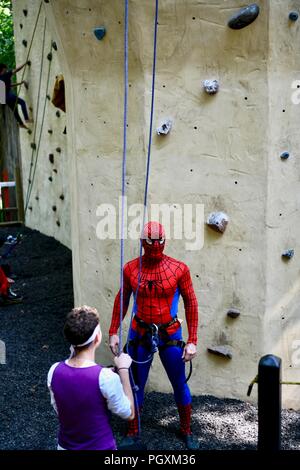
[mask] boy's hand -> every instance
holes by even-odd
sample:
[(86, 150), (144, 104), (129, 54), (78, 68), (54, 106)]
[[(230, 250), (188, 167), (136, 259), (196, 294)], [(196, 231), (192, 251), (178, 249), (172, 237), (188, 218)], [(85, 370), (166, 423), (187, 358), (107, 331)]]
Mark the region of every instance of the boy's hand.
[(184, 348), (182, 358), (184, 362), (187, 362), (191, 360), (196, 356), (197, 352), (197, 350), (196, 345), (195, 345), (192, 343), (188, 343)]
[(132, 359), (129, 355), (125, 353), (121, 353), (120, 356), (116, 356), (114, 359), (115, 364), (117, 368), (118, 369), (122, 368), (127, 369), (131, 366), (132, 360)]

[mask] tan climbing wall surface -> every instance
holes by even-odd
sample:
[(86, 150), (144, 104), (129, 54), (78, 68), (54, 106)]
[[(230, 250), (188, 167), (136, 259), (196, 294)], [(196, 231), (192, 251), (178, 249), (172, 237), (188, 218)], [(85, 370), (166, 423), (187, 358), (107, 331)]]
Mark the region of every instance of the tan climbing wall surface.
[[(190, 266), (200, 311), (199, 350), (190, 384), (193, 394), (205, 393), (246, 399), (247, 386), (257, 372), (257, 363), (263, 353), (276, 353), (283, 358), (283, 377), (299, 379), (300, 371), (292, 360), (292, 344), (300, 335), (297, 314), (299, 291), (299, 271), (297, 266), (299, 187), (297, 155), (299, 150), (298, 109), (291, 99), (293, 81), (299, 79), (299, 22), (289, 20), (289, 12), (296, 8), (293, 1), (259, 1), (260, 13), (253, 23), (239, 30), (228, 28), (228, 19), (246, 4), (237, 0), (206, 2), (195, 2), (191, 0), (161, 0), (159, 12), (157, 68), (152, 158), (149, 197), (149, 203), (184, 204), (204, 204), (205, 218), (212, 214), (212, 225), (221, 222), (224, 233), (205, 226), (204, 247), (199, 252), (185, 250), (185, 240), (169, 240), (165, 252), (182, 260)], [(75, 297), (76, 304), (87, 303), (99, 308), (106, 343), (114, 297), (119, 287), (119, 240), (98, 240), (96, 233), (99, 204), (109, 203), (117, 206), (121, 188), (123, 79), (123, 2), (116, 0), (50, 0), (45, 5), (49, 30), (57, 42), (57, 52), (67, 83), (67, 117), (72, 238)], [(127, 188), (128, 204), (142, 203), (150, 109), (153, 37), (154, 2), (146, 0), (130, 0), (129, 5), (129, 102)], [(150, 376), (149, 389), (171, 390), (167, 378), (156, 357)], [(295, 390), (287, 389), (284, 393), (284, 405), (299, 407), (300, 401)], [(126, 240), (126, 260), (138, 255), (138, 242)], [(155, 129), (170, 120), (172, 125), (168, 135), (156, 135)], [(32, 9), (38, 2), (17, 2), (17, 24), (22, 16), (23, 3)], [(111, 355), (105, 346), (100, 356), (102, 362), (111, 363)], [(106, 28), (106, 34), (100, 41), (94, 36), (94, 28)], [(294, 249), (294, 257), (288, 260), (280, 255), (288, 249)], [(30, 146), (30, 139), (24, 134), (21, 147)], [(47, 154), (40, 175), (48, 169)], [(17, 53), (23, 57), (25, 53), (19, 44)], [(38, 183), (42, 188), (46, 179), (38, 177)], [(287, 151), (291, 156), (284, 160), (280, 155)], [(54, 136), (46, 136), (47, 146)], [(184, 318), (182, 303), (179, 317)], [(256, 390), (250, 399), (256, 400)], [(33, 67), (38, 70), (39, 60)]]

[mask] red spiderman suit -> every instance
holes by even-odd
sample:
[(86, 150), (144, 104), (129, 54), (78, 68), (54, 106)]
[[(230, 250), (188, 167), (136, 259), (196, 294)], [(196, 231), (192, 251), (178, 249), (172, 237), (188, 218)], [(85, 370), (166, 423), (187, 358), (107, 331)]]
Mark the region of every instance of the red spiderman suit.
[[(144, 226), (142, 241), (144, 252), (140, 268), (140, 257), (127, 263), (124, 267), (123, 316), (125, 316), (129, 305), (131, 293), (134, 297), (134, 314), (128, 344), (128, 352), (137, 363), (133, 362), (132, 370), (135, 383), (138, 387), (137, 398), (139, 409), (143, 406), (144, 390), (150, 369), (152, 353), (158, 348), (161, 361), (171, 382), (180, 417), (180, 433), (188, 448), (194, 449), (198, 446), (191, 436), (190, 422), (191, 418), (191, 396), (189, 388), (185, 380), (185, 362), (191, 360), (196, 354), (198, 315), (198, 303), (193, 287), (189, 269), (185, 264), (164, 254), (165, 238), (165, 233), (162, 225), (156, 222), (150, 222)], [(111, 349), (117, 354), (119, 339), (117, 334), (120, 323), (120, 290), (115, 300), (111, 324), (109, 332)], [(182, 333), (181, 322), (177, 317), (178, 306), (180, 294), (183, 298), (188, 331), (188, 338), (186, 346), (182, 339)], [(127, 437), (128, 443), (138, 437), (138, 412), (135, 419), (129, 422)], [(156, 331), (156, 343), (153, 350), (153, 335)]]

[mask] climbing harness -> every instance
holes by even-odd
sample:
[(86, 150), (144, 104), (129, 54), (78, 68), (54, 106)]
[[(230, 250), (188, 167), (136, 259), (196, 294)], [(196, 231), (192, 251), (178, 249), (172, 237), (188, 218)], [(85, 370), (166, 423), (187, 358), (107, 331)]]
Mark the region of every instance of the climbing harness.
[(8, 258), (11, 253), (15, 248), (23, 239), (23, 235), (20, 233), (19, 233), (15, 236), (17, 237), (11, 237), (13, 236), (8, 237), (6, 242), (4, 243), (8, 245), (8, 246), (5, 252), (1, 255), (0, 256), (0, 260), (3, 260)]

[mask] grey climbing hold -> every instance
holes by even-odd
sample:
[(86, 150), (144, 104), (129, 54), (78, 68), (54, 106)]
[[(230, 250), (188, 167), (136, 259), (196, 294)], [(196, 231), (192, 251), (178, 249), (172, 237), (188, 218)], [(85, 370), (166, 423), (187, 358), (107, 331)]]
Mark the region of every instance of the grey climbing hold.
[(212, 354), (223, 357), (228, 359), (232, 359), (232, 353), (229, 347), (225, 345), (216, 345), (207, 348), (207, 351)]
[(52, 47), (56, 52), (58, 48), (57, 49), (57, 45), (55, 41), (52, 41)]
[(251, 4), (246, 7), (242, 8), (235, 14), (230, 18), (228, 22), (228, 26), (232, 29), (237, 30), (241, 29), (249, 25), (256, 19), (259, 14), (260, 9), (258, 5), (256, 3), (252, 3), (254, 4)]
[(294, 249), (290, 249), (285, 251), (282, 253), (282, 258), (287, 259), (291, 259), (294, 255)]
[(98, 40), (102, 40), (104, 37), (106, 33), (106, 31), (105, 27), (98, 27), (94, 29), (94, 32), (95, 36)]
[(52, 154), (49, 154), (49, 160), (51, 164), (54, 164), (54, 154), (50, 153)]
[(35, 144), (34, 142), (30, 144), (31, 148), (34, 150), (36, 150), (36, 142)]
[(22, 45), (23, 43), (24, 47), (27, 47), (27, 43), (28, 45), (27, 40), (24, 39), (22, 42)]
[(61, 148), (59, 147), (57, 147), (56, 150), (58, 153), (61, 153)]
[(165, 121), (156, 129), (157, 135), (165, 135), (169, 133), (172, 127), (172, 121), (169, 119)]
[(240, 316), (240, 312), (239, 310), (234, 308), (230, 308), (227, 312), (227, 316), (234, 319), (238, 318)]
[(53, 58), (51, 51), (49, 54), (48, 52), (47, 59), (50, 61), (52, 61), (52, 56)]
[(286, 151), (284, 152), (280, 155), (280, 157), (283, 161), (284, 160), (288, 159), (290, 155), (289, 152)]
[(212, 95), (217, 93), (219, 89), (219, 83), (217, 79), (209, 80), (208, 79), (203, 81), (203, 87), (206, 93)]
[(299, 14), (297, 11), (291, 11), (289, 14), (289, 19), (294, 22), (298, 20)]
[(216, 212), (212, 213), (208, 216), (207, 225), (217, 232), (224, 233), (226, 229), (229, 219), (227, 215), (223, 212)]

